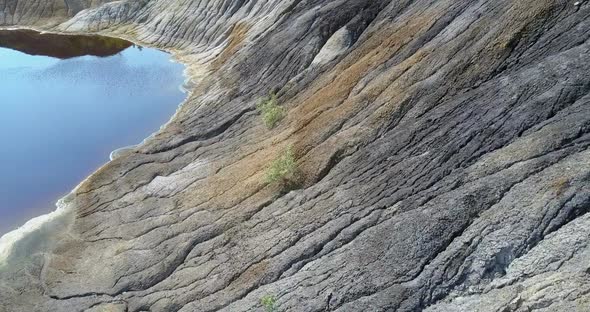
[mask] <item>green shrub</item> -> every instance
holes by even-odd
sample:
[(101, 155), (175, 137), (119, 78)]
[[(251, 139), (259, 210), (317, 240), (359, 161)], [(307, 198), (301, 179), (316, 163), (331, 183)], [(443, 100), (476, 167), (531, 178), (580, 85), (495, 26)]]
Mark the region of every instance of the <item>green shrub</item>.
[(268, 183), (272, 183), (280, 181), (294, 181), (295, 176), (297, 169), (296, 162), (292, 146), (289, 146), (279, 157), (272, 161), (266, 173), (266, 180)]
[(265, 125), (270, 129), (274, 128), (279, 121), (283, 119), (284, 115), (284, 111), (282, 107), (277, 104), (277, 96), (273, 93), (259, 102), (257, 106), (258, 109), (262, 115), (263, 120)]
[(275, 312), (276, 310), (276, 297), (275, 297), (272, 295), (266, 295), (261, 298), (261, 304), (264, 308), (266, 312)]

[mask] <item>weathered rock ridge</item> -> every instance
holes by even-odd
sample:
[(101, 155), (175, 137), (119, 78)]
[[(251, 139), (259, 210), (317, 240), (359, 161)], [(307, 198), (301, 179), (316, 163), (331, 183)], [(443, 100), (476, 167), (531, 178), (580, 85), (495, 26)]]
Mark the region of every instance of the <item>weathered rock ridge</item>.
[[(28, 242), (24, 251), (16, 244), (0, 269), (0, 311), (262, 311), (260, 297), (275, 295), (278, 311), (590, 311), (590, 139), (590, 2), (557, 0), (406, 0), (392, 1), (330, 0), (134, 0), (112, 1), (68, 0), (0, 0), (0, 25), (26, 27), (56, 32), (97, 33), (126, 38), (170, 51), (187, 65), (191, 94), (168, 125), (128, 155), (115, 159), (83, 182), (62, 204), (68, 209), (59, 226), (45, 242)], [(293, 147), (301, 180), (297, 188), (286, 193), (280, 184), (266, 184), (265, 168), (289, 146)], [(274, 90), (286, 116), (273, 130), (266, 129), (256, 108), (258, 100)]]

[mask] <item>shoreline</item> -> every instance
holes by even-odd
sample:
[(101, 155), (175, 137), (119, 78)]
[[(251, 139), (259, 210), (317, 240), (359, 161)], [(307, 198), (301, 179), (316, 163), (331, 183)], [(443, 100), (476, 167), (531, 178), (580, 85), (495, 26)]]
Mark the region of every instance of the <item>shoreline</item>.
[[(175, 63), (183, 65), (182, 75), (185, 81), (177, 87), (186, 97), (177, 105), (175, 111), (167, 121), (137, 144), (120, 147), (112, 151), (109, 155), (109, 160), (101, 165), (80, 182), (68, 193), (55, 202), (56, 209), (48, 213), (31, 218), (21, 225), (5, 233), (0, 235), (0, 269), (7, 265), (13, 258), (20, 259), (34, 254), (46, 248), (52, 237), (64, 231), (73, 221), (72, 208), (69, 204), (79, 188), (96, 173), (112, 161), (133, 153), (150, 139), (154, 137), (173, 121), (178, 112), (191, 96), (194, 84), (189, 75), (189, 66), (180, 60), (179, 56), (173, 51), (157, 47), (120, 36), (98, 33), (80, 33), (74, 32), (70, 33), (54, 31), (41, 30), (30, 27), (0, 27), (0, 30), (29, 30), (41, 33), (69, 36), (77, 35), (90, 36), (95, 35), (120, 39), (128, 41), (134, 45), (156, 49), (166, 53), (170, 56), (169, 61)], [(26, 239), (37, 233), (37, 239)], [(19, 243), (26, 240), (24, 244)]]

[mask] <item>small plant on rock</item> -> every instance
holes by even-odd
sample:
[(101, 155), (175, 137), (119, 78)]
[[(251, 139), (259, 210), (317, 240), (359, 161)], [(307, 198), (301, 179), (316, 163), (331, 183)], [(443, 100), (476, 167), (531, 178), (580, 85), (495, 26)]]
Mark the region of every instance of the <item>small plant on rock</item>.
[(284, 116), (284, 111), (282, 107), (277, 104), (277, 98), (276, 94), (272, 93), (267, 97), (263, 99), (258, 103), (257, 107), (261, 114), (263, 119), (264, 123), (268, 129), (274, 128), (277, 124)]
[(275, 312), (276, 310), (276, 297), (272, 295), (266, 295), (261, 298), (261, 305), (264, 307), (265, 311), (266, 312)]
[(297, 166), (292, 146), (289, 146), (279, 157), (272, 161), (266, 173), (266, 179), (267, 183), (284, 182), (294, 182), (296, 177), (295, 177), (297, 170)]

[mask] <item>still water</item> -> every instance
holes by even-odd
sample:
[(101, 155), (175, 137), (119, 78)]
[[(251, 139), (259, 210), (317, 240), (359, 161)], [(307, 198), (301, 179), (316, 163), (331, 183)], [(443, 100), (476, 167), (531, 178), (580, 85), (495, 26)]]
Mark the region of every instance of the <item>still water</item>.
[(183, 84), (183, 66), (170, 61), (170, 56), (158, 50), (137, 47), (118, 39), (99, 37), (43, 35), (27, 31), (0, 31), (0, 235), (18, 227), (31, 218), (54, 210), (56, 200), (66, 194), (88, 175), (109, 160), (109, 153), (118, 148), (139, 143), (156, 130), (169, 119), (185, 96), (179, 87)]

